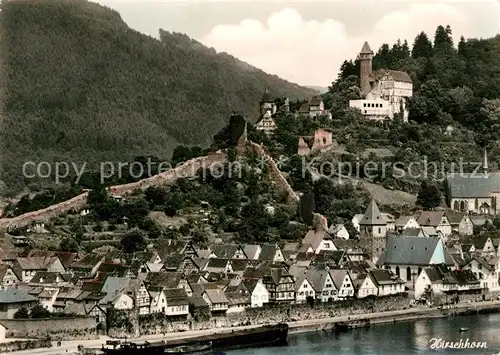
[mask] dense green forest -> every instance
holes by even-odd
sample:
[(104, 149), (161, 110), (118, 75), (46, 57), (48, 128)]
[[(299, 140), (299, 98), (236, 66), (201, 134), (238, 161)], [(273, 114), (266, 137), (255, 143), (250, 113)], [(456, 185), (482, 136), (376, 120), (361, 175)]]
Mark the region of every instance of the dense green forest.
[(224, 53), (219, 54), (182, 34), (160, 31), (160, 41), (139, 33), (127, 26), (116, 11), (87, 1), (70, 1), (44, 0), (35, 2), (4, 3), (0, 14), (2, 82), (2, 107), (0, 189), (4, 191), (21, 187), (33, 182), (22, 180), (22, 165), (27, 161), (69, 161), (94, 163), (104, 161), (129, 161), (136, 156), (150, 156), (169, 157), (178, 144), (206, 146), (213, 135), (226, 124), (232, 112), (242, 112), (254, 121), (258, 114), (258, 104), (265, 87), (275, 96), (288, 96), (293, 99), (307, 98), (315, 92), (263, 72)]

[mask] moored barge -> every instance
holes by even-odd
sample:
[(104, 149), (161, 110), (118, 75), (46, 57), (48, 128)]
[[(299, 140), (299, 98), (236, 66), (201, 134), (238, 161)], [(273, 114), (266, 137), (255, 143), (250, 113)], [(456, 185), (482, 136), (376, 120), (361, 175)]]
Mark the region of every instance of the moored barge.
[(168, 354), (205, 354), (214, 351), (230, 350), (242, 348), (283, 346), (287, 345), (287, 339), (289, 327), (285, 322), (275, 325), (243, 330), (237, 330), (229, 332), (179, 340), (175, 340), (166, 342), (129, 342), (107, 341), (106, 346), (101, 349), (105, 355), (145, 355)]
[(214, 335), (185, 339), (183, 342), (188, 345), (190, 345), (202, 342), (211, 342), (212, 346), (212, 350), (220, 351), (221, 350), (229, 350), (243, 348), (260, 347), (283, 346), (287, 346), (287, 339), (289, 328), (287, 323), (281, 323), (274, 325), (264, 326), (257, 328), (242, 330), (238, 330), (226, 333), (214, 334)]

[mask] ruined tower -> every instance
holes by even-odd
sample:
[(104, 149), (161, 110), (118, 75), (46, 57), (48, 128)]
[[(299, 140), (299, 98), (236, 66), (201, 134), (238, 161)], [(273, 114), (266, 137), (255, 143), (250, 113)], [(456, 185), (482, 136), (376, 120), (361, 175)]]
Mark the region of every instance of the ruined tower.
[(358, 56), (358, 59), (360, 63), (360, 88), (363, 95), (365, 96), (371, 91), (371, 87), (369, 79), (372, 72), (372, 66), (373, 52), (369, 46), (368, 42), (365, 42)]

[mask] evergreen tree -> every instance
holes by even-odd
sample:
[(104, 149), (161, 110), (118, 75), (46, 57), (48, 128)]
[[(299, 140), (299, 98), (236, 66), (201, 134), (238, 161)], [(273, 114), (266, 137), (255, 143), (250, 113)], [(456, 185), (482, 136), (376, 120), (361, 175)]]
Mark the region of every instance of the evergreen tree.
[(453, 42), (452, 33), (451, 29), (449, 25), (445, 28), (441, 25), (437, 27), (434, 38), (434, 52), (438, 54), (441, 53), (450, 53), (453, 49)]
[(432, 44), (428, 37), (426, 33), (422, 31), (416, 37), (413, 46), (412, 50), (411, 55), (414, 58), (418, 58), (422, 57), (424, 58), (428, 58), (432, 56)]
[(442, 195), (439, 187), (434, 184), (430, 183), (426, 181), (423, 181), (417, 196), (417, 204), (421, 206), (425, 209), (429, 209), (434, 208), (439, 206), (441, 202), (441, 197)]
[(462, 56), (466, 55), (465, 54), (466, 48), (466, 42), (464, 36), (461, 36), (458, 46), (458, 54)]

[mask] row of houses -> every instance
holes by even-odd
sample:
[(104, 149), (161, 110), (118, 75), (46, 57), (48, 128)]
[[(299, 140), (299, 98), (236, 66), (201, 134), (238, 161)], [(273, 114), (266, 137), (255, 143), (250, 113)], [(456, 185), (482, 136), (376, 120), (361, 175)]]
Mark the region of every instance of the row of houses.
[[(442, 237), (446, 238), (453, 234), (464, 236), (468, 236), (473, 235), (474, 227), (481, 227), (488, 223), (492, 223), (491, 219), (482, 215), (475, 215), (464, 212), (459, 212), (447, 209), (438, 211), (419, 211), (412, 215), (403, 215), (396, 219), (392, 214), (386, 213), (382, 213), (383, 219), (385, 223), (387, 232), (394, 232), (401, 233), (408, 229), (413, 230), (420, 229), (426, 233), (432, 235), (439, 233)], [(356, 230), (360, 233), (360, 222), (364, 214), (356, 214), (351, 221)]]

